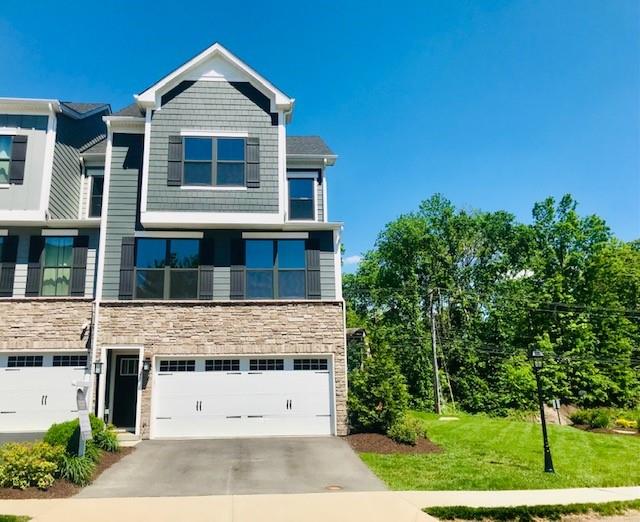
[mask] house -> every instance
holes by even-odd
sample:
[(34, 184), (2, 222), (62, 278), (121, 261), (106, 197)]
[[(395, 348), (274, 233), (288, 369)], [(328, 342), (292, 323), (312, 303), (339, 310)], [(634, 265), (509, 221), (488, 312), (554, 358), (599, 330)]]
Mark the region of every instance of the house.
[(75, 416), (75, 390), (84, 380), (89, 386), (96, 414), (141, 438), (225, 437), (346, 434), (346, 351), (340, 256), (341, 224), (328, 221), (327, 170), (337, 159), (321, 138), (314, 136), (286, 136), (295, 101), (219, 44), (214, 44), (134, 97), (133, 104), (113, 114), (107, 104), (64, 103), (53, 100), (0, 99), (0, 296), (0, 431), (41, 431), (54, 421)]

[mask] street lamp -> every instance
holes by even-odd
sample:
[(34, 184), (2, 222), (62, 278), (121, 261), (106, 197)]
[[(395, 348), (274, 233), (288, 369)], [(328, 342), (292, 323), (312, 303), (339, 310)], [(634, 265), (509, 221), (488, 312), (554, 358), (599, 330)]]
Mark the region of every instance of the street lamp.
[(548, 439), (543, 399), (541, 382), (539, 373), (543, 366), (544, 362), (544, 355), (542, 351), (536, 349), (531, 354), (532, 363), (536, 380), (540, 413), (543, 438), (545, 468), (544, 471), (548, 473), (554, 473), (555, 471), (553, 465), (551, 453)]

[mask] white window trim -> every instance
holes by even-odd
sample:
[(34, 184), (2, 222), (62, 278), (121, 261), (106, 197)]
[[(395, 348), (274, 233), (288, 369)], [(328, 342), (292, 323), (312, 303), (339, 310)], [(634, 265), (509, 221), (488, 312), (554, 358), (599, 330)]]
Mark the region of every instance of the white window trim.
[[(284, 187), (287, 222), (292, 223), (301, 223), (299, 224), (318, 222), (318, 198), (317, 194), (320, 171), (312, 172), (298, 172), (294, 170), (292, 171), (286, 170), (285, 189)], [(314, 215), (313, 219), (290, 219), (289, 216), (290, 205), (289, 186), (289, 179), (314, 179), (313, 198), (313, 203)]]
[(310, 233), (306, 232), (242, 232), (242, 239), (308, 239)]
[(71, 236), (79, 236), (79, 230), (75, 229), (45, 229), (41, 231), (41, 236), (46, 237)]
[(225, 131), (219, 130), (194, 130), (184, 129), (180, 131), (180, 136), (187, 137), (210, 137), (233, 138), (248, 138), (249, 136), (248, 132)]
[[(101, 216), (90, 216), (90, 211), (92, 199), (93, 182), (96, 175), (87, 175), (87, 168), (91, 169), (93, 166), (91, 165), (85, 165), (84, 173), (85, 181), (89, 184), (88, 189), (85, 193), (87, 198), (86, 205), (85, 214), (83, 217), (89, 220), (101, 220)], [(103, 207), (104, 205), (104, 186), (105, 174), (103, 168), (103, 173), (97, 177), (103, 177)], [(98, 165), (94, 166), (100, 168)]]
[(182, 190), (193, 191), (246, 191), (248, 190), (246, 186), (210, 186), (202, 185), (204, 186), (190, 185), (183, 185), (179, 188)]
[(201, 239), (205, 236), (203, 232), (174, 231), (135, 231), (134, 237), (139, 238), (154, 238), (177, 239), (188, 238), (197, 239)]

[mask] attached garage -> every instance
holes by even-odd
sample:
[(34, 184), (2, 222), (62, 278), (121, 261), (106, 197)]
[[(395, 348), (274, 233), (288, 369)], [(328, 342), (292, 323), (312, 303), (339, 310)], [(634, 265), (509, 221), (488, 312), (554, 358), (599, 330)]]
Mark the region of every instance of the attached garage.
[(239, 357), (212, 358), (156, 358), (152, 405), (152, 438), (185, 438), (331, 435), (334, 431), (332, 361), (330, 357)]
[(77, 417), (77, 388), (73, 386), (73, 382), (83, 380), (87, 361), (86, 351), (79, 353), (0, 353), (0, 432), (8, 433), (15, 432), (37, 432), (46, 431), (51, 424), (68, 420)]

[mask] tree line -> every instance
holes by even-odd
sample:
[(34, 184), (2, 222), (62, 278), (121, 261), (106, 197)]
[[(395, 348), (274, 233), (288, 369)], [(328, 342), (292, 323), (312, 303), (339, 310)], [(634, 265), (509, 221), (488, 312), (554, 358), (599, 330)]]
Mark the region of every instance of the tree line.
[(344, 295), (347, 302), (347, 327), (363, 327), (367, 333), (367, 350), (359, 343), (349, 343), (349, 368), (358, 368), (368, 353), (392, 356), (406, 380), (414, 408), (431, 409), (438, 403), (454, 405), (466, 411), (504, 414), (513, 409), (522, 410), (535, 408), (535, 381), (528, 355), (536, 348), (545, 353), (545, 364), (541, 373), (546, 399), (558, 398), (563, 402), (586, 407), (603, 406), (634, 407), (640, 403), (640, 241), (624, 242), (616, 239), (602, 218), (595, 215), (580, 216), (573, 196), (565, 195), (561, 200), (547, 199), (533, 206), (531, 224), (520, 223), (506, 211), (487, 212), (458, 209), (440, 194), (422, 202), (416, 211), (403, 215), (383, 227), (372, 250), (365, 254), (355, 273), (344, 275)]

